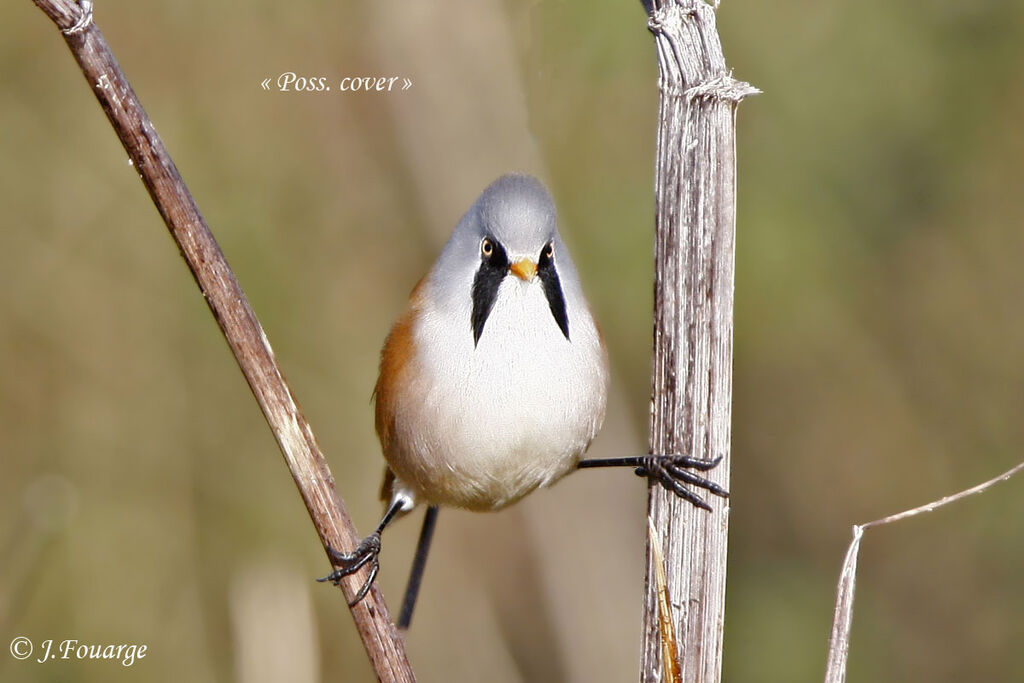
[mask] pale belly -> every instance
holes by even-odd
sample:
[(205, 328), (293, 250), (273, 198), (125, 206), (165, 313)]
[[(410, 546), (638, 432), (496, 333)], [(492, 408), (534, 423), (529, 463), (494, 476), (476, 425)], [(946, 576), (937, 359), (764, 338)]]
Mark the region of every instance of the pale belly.
[(553, 323), (538, 330), (521, 326), (523, 316), (549, 314), (546, 309), (529, 311), (529, 300), (516, 309), (494, 311), (477, 346), (436, 332), (429, 327), (434, 321), (442, 331), (451, 326), (428, 318), (417, 342), (422, 354), (396, 412), (396, 431), (401, 433), (393, 453), (385, 454), (394, 473), (419, 502), (481, 510), (495, 510), (511, 504), (536, 489), (551, 484), (573, 470), (600, 427), (604, 417), (607, 379), (601, 343), (591, 320), (577, 321), (569, 342)]

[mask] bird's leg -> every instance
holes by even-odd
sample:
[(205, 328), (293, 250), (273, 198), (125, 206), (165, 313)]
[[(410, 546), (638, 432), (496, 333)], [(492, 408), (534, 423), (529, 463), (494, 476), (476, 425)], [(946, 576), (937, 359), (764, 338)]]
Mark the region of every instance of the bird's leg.
[(616, 458), (583, 460), (578, 463), (578, 468), (611, 467), (625, 466), (634, 468), (637, 475), (655, 479), (664, 487), (697, 507), (710, 511), (710, 505), (685, 485), (701, 488), (721, 497), (728, 497), (729, 493), (717, 484), (693, 472), (694, 470), (702, 472), (711, 470), (723, 460), (721, 455), (713, 459), (703, 459), (680, 455), (645, 455)]
[(327, 551), (334, 570), (326, 576), (316, 580), (320, 582), (330, 581), (337, 586), (343, 577), (353, 574), (366, 565), (370, 564), (370, 572), (354, 599), (349, 603), (350, 607), (361, 601), (369, 590), (379, 570), (379, 555), (381, 547), (381, 534), (398, 513), (407, 509), (407, 502), (404, 498), (396, 497), (392, 501), (375, 531), (361, 541), (351, 553), (344, 553), (328, 546)]

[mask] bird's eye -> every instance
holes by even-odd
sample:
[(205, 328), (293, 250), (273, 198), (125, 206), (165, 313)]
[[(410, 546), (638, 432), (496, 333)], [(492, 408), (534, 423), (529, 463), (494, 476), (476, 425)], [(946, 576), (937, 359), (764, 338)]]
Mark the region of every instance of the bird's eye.
[(494, 244), (490, 238), (485, 237), (481, 242), (480, 250), (482, 255), (489, 258), (494, 252)]
[(543, 250), (542, 255), (545, 259), (549, 259), (553, 258), (554, 252), (553, 247), (553, 243), (549, 242)]

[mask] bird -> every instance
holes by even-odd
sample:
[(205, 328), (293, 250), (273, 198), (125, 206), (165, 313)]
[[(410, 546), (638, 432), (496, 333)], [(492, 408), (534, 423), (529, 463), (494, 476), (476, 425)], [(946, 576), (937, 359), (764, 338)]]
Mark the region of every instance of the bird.
[(398, 625), (408, 629), (439, 507), (497, 511), (583, 467), (632, 466), (638, 475), (650, 477), (700, 508), (711, 509), (687, 484), (724, 497), (729, 492), (695, 472), (711, 470), (721, 460), (675, 455), (649, 455), (587, 460), (582, 458), (604, 422), (609, 384), (609, 363), (605, 342), (582, 290), (580, 278), (558, 230), (555, 203), (543, 183), (528, 174), (505, 174), (487, 186), (458, 222), (433, 266), (412, 290), (406, 310), (397, 318), (383, 345), (374, 396), (375, 424), (386, 465), (381, 494), (386, 510), (376, 530), (347, 553), (328, 547), (333, 572), (317, 580), (335, 583), (369, 565), (371, 570), (351, 604), (364, 598), (378, 572), (382, 532), (393, 520), (424, 504), (427, 509)]

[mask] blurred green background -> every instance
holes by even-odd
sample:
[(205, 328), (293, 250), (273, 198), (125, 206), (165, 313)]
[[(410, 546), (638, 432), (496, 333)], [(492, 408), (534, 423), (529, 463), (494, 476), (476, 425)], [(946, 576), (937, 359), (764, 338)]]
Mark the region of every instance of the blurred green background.
[[(718, 13), (725, 54), (736, 75), (765, 91), (740, 107), (733, 474), (725, 678), (740, 682), (821, 680), (837, 576), (852, 526), (970, 486), (1021, 461), (1024, 441), (1024, 232), (1024, 3), (1010, 1), (726, 2)], [(649, 376), (656, 65), (640, 3), (622, 0), (287, 3), (136, 2), (105, 0), (95, 17), (160, 132), (259, 315), (362, 532), (377, 523), (380, 462), (370, 403), (379, 346), (411, 289), (477, 192), (501, 172), (518, 168), (542, 176), (556, 197), (563, 230), (610, 345), (614, 393), (595, 457), (639, 452), (645, 447)], [(372, 676), (339, 593), (312, 581), (329, 567), (269, 431), (176, 249), (55, 28), (31, 2), (9, 2), (0, 26), (0, 196), (5, 220), (0, 244), (0, 642), (14, 637), (148, 645), (147, 657), (132, 666), (92, 661), (20, 662), (0, 655), (0, 681), (363, 681)], [(407, 648), (424, 681), (635, 681), (640, 637), (645, 486), (627, 471), (575, 475), (498, 515), (444, 511)], [(1016, 479), (955, 507), (868, 533), (862, 549), (849, 681), (1024, 681), (1024, 480)], [(259, 82), (287, 71), (309, 76), (395, 75), (413, 80), (412, 89), (390, 93), (284, 93), (261, 90)], [(418, 513), (386, 535), (380, 583), (393, 608), (399, 600), (419, 523)]]

